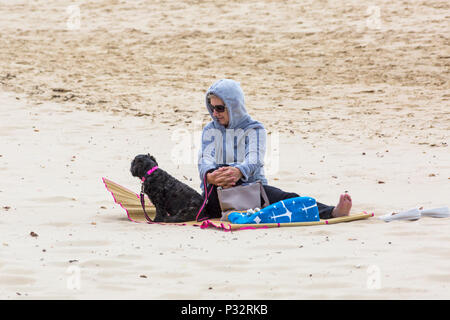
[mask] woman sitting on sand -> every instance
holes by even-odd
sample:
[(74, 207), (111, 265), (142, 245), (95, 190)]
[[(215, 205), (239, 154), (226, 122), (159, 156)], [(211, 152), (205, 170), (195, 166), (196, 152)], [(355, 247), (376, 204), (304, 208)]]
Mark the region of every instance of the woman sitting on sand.
[[(238, 184), (254, 182), (260, 180), (271, 204), (288, 198), (299, 197), (297, 193), (287, 192), (267, 184), (267, 180), (264, 175), (263, 162), (265, 151), (266, 130), (260, 122), (253, 120), (247, 112), (244, 105), (244, 95), (239, 83), (229, 79), (223, 79), (214, 83), (208, 90), (206, 94), (206, 107), (213, 120), (205, 126), (202, 133), (202, 141), (198, 164), (203, 195), (206, 189), (203, 182), (205, 177), (207, 185), (214, 185), (213, 189), (209, 197), (204, 215), (213, 218), (218, 218), (222, 215), (217, 193), (217, 187), (229, 188)], [(330, 206), (317, 202), (320, 218), (325, 219), (348, 215), (352, 205), (352, 200), (349, 194), (342, 194), (336, 207)]]

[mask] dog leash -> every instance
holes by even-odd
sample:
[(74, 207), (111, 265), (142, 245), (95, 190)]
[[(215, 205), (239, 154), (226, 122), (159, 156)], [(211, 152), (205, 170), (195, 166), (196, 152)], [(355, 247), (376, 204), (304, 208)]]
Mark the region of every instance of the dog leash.
[(144, 214), (148, 222), (152, 223), (153, 221), (148, 215), (145, 209), (145, 203), (144, 184), (145, 180), (157, 169), (158, 169), (158, 166), (156, 166), (147, 171), (147, 173), (142, 177), (141, 181), (142, 181), (141, 187), (140, 200), (142, 208), (143, 208)]
[[(142, 177), (141, 181), (142, 181), (141, 185), (140, 200), (142, 208), (143, 208), (144, 214), (146, 218), (149, 223), (153, 223), (153, 221), (148, 215), (145, 209), (145, 201), (144, 184), (145, 180), (157, 169), (158, 169), (158, 166), (156, 166), (147, 171), (147, 173)], [(198, 218), (200, 214), (203, 210), (208, 201), (209, 195), (210, 195), (212, 191), (214, 186), (211, 186), (211, 187), (208, 193), (206, 181), (206, 175), (205, 173), (204, 179), (205, 195), (205, 199), (203, 203), (196, 216), (196, 221), (199, 221)], [(206, 217), (201, 220), (207, 219), (209, 217)]]

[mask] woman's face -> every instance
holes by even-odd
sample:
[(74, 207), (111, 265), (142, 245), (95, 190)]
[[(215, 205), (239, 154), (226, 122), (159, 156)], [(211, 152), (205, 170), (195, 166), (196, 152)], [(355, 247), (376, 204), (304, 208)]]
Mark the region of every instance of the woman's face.
[[(227, 127), (229, 123), (229, 117), (228, 108), (226, 107), (224, 112), (218, 112), (218, 111), (214, 109), (213, 111), (213, 115), (217, 120), (219, 123), (225, 127)], [(221, 105), (225, 105), (223, 101), (219, 98), (215, 96), (211, 96), (210, 100), (210, 104), (213, 106)]]

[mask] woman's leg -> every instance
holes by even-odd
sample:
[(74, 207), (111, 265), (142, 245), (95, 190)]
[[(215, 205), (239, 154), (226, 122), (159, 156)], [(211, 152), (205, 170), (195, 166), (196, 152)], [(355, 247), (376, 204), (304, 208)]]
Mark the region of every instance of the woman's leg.
[[(271, 186), (267, 185), (263, 185), (264, 189), (265, 190), (270, 203), (271, 204), (272, 204), (279, 201), (296, 197), (300, 196), (296, 193), (294, 193), (286, 192), (278, 188)], [(333, 210), (336, 207), (326, 205), (319, 202), (317, 202), (317, 203), (319, 214), (320, 219), (328, 219), (332, 218), (332, 214)]]
[[(208, 199), (208, 201), (206, 205), (205, 210), (201, 215), (201, 217), (216, 218), (221, 218), (222, 214), (218, 197), (217, 192), (217, 188), (215, 185)], [(278, 188), (267, 185), (263, 185), (264, 189), (266, 193), (270, 204), (283, 200), (301, 196), (295, 193), (286, 192)], [(335, 206), (330, 206), (317, 202), (319, 214), (320, 219), (328, 219), (332, 218), (332, 213)]]

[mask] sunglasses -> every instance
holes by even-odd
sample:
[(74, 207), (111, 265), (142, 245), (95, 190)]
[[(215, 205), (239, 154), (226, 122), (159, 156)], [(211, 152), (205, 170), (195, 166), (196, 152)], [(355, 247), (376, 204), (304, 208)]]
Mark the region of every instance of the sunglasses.
[(215, 106), (210, 104), (210, 106), (212, 109), (213, 112), (215, 110), (220, 113), (224, 112), (226, 108), (225, 105), (215, 105)]

